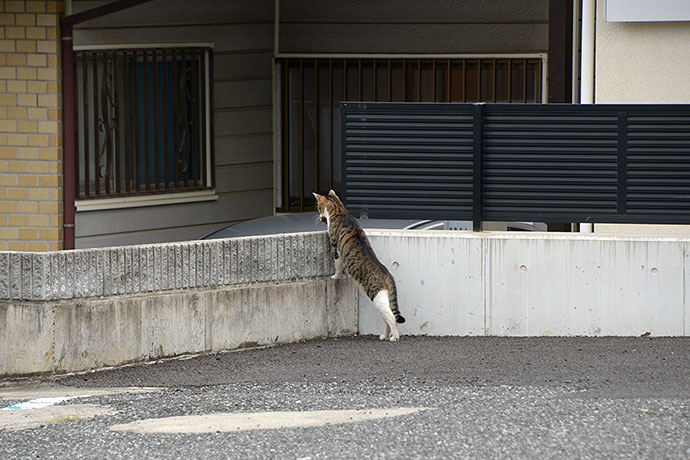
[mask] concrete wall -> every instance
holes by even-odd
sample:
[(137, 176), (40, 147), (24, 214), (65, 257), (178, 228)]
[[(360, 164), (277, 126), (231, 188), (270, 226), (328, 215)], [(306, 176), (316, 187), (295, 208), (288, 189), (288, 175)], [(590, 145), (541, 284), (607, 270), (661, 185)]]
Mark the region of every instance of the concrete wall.
[[(637, 336), (648, 333), (654, 336), (686, 336), (690, 334), (690, 308), (686, 294), (690, 280), (690, 239), (629, 237), (606, 237), (577, 234), (554, 234), (435, 232), (369, 231), (372, 244), (382, 262), (390, 268), (397, 281), (400, 309), (408, 321), (400, 327), (402, 334), (454, 335), (543, 336), (547, 335), (622, 336)], [(360, 294), (359, 307), (359, 327), (362, 334), (381, 334), (384, 325), (368, 299)]]
[(71, 372), (190, 353), (214, 352), (252, 346), (291, 342), (318, 337), (351, 334), (357, 329), (356, 288), (351, 281), (325, 278), (335, 270), (325, 232), (290, 235), (117, 248), (40, 253), (0, 252), (0, 376)]
[(271, 345), (328, 336), (348, 335), (356, 332), (356, 288), (346, 280), (320, 279), (188, 291), (55, 302), (34, 302), (0, 301), (0, 377), (34, 374), (74, 372), (191, 353), (217, 352), (252, 346)]
[[(120, 45), (187, 43), (213, 43), (213, 112), (215, 159), (216, 201), (76, 212), (76, 248), (89, 248), (196, 239), (230, 223), (273, 214), (272, 105), (273, 0), (241, 1), (187, 0), (156, 0), (79, 25), (74, 32), (75, 46), (122, 44)], [(73, 0), (73, 13), (100, 6), (110, 1)]]
[(84, 299), (93, 297), (161, 293), (182, 289), (209, 289), (246, 283), (280, 281), (324, 276), (335, 271), (326, 232), (309, 232), (297, 234), (174, 243), (41, 253), (0, 252), (0, 300), (41, 301)]
[(690, 225), (679, 225), (661, 224), (657, 225), (653, 224), (610, 224), (596, 223), (594, 226), (594, 232), (603, 235), (626, 235), (670, 237), (677, 237), (686, 238), (690, 237)]
[[(380, 334), (384, 327), (378, 313), (350, 279), (330, 280), (334, 267), (326, 231), (300, 234), (46, 253), (0, 252), (0, 375), (70, 372), (189, 353), (214, 352), (249, 346), (291, 342), (315, 337), (354, 334)], [(378, 255), (397, 280), (401, 313), (408, 319), (401, 327), (402, 335), (591, 336), (690, 336), (690, 308), (687, 297), (690, 280), (690, 239), (598, 236), (581, 234), (370, 230), (368, 234)]]

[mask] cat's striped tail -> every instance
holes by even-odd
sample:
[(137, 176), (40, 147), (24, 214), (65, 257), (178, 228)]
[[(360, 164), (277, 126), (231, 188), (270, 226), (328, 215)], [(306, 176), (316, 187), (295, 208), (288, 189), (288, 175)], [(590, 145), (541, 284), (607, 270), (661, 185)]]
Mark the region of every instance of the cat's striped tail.
[(395, 318), (397, 323), (404, 323), (406, 320), (401, 314), (398, 307), (397, 292), (396, 286), (394, 280), (391, 279), (388, 287), (389, 293), (389, 302), (391, 310)]

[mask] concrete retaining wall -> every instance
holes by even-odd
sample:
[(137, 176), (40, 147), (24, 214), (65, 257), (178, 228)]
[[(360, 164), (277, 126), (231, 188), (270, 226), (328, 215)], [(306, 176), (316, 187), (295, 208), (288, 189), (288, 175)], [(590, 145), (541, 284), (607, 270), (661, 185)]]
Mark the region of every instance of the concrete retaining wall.
[[(70, 372), (191, 353), (210, 352), (354, 333), (381, 334), (384, 325), (369, 301), (349, 279), (330, 281), (334, 266), (326, 232), (47, 253), (0, 253), (0, 376)], [(690, 313), (687, 296), (690, 273), (690, 239), (629, 237), (622, 238), (575, 234), (486, 233), (370, 230), (368, 234), (381, 261), (390, 268), (397, 281), (401, 310), (408, 321), (400, 327), (403, 334), (532, 336), (557, 335), (687, 336), (690, 332)]]
[(0, 376), (71, 372), (190, 353), (213, 352), (251, 346), (290, 342), (318, 337), (351, 334), (357, 331), (356, 288), (350, 280), (333, 281), (326, 277), (335, 271), (326, 232), (316, 232), (291, 235), (47, 253), (0, 253)]
[(356, 287), (346, 280), (317, 279), (276, 284), (266, 283), (238, 287), (57, 302), (35, 303), (0, 303), (0, 324), (5, 326), (0, 334), (0, 376), (46, 373), (65, 373), (192, 353), (215, 352), (245, 347), (285, 343), (325, 336), (337, 336), (356, 332)]
[[(400, 309), (408, 321), (400, 327), (402, 334), (532, 336), (554, 335), (615, 336), (637, 336), (648, 333), (654, 336), (686, 336), (690, 334), (690, 311), (687, 295), (690, 278), (690, 239), (671, 238), (619, 237), (580, 234), (425, 232), (371, 230), (367, 232), (380, 259), (397, 279)], [(368, 299), (359, 294), (359, 332), (380, 334), (384, 325)]]

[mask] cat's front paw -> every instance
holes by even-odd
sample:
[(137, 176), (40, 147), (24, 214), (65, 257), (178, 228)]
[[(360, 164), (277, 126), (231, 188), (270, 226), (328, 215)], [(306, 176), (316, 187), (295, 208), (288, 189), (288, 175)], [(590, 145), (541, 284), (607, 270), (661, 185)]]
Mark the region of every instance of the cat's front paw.
[(335, 274), (330, 277), (333, 280), (341, 279), (344, 276), (336, 274)]
[(390, 339), (391, 342), (397, 342), (399, 341), (399, 337), (393, 336), (391, 336)]
[(388, 335), (384, 334), (383, 334), (379, 336), (379, 340), (384, 341), (388, 339)]

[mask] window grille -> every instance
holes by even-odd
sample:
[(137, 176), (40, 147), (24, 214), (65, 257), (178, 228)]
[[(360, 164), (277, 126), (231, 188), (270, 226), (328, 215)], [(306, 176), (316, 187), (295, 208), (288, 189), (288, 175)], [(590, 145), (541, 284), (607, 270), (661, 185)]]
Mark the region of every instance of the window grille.
[(183, 192), (213, 188), (210, 91), (211, 55), (209, 48), (152, 48), (148, 49), (83, 50), (76, 51), (75, 118), (77, 146), (77, 199), (104, 198), (159, 193)]
[(277, 60), (280, 78), (281, 110), (282, 167), (281, 212), (295, 212), (313, 208), (312, 191), (340, 190), (341, 164), (340, 116), (339, 105), (341, 101), (416, 102), (473, 102), (542, 103), (542, 60), (538, 58), (306, 58), (282, 58)]

